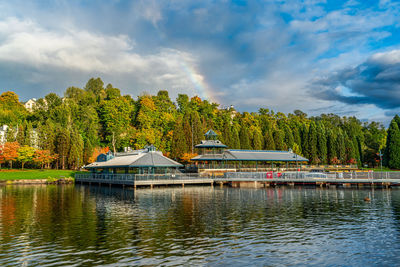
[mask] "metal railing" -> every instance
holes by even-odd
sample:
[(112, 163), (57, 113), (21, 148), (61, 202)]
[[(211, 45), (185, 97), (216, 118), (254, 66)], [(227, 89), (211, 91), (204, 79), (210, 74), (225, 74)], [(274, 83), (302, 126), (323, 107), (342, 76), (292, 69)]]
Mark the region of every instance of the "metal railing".
[(210, 178), (210, 175), (195, 173), (179, 173), (175, 174), (138, 174), (134, 177), (136, 181), (153, 180), (178, 180), (197, 179), (205, 179)]
[(79, 173), (81, 174), (76, 174), (75, 178), (80, 181), (88, 180), (105, 181), (103, 182), (112, 181), (132, 181), (130, 182), (136, 181), (159, 180), (174, 180), (195, 179), (206, 179), (212, 176), (208, 174), (190, 173), (187, 174), (185, 173), (158, 174), (112, 174), (90, 173), (84, 173), (86, 174)]
[(304, 171), (315, 169), (336, 170), (342, 170), (344, 169), (349, 170), (353, 170), (358, 169), (358, 165), (304, 165), (302, 164), (296, 165), (293, 163), (287, 164), (289, 165), (283, 164), (259, 164), (251, 163), (253, 164), (226, 163), (220, 164), (222, 163), (200, 163), (198, 164), (194, 164), (186, 165), (187, 170), (188, 169), (227, 169), (244, 170), (245, 172), (249, 171), (276, 170), (286, 171), (291, 170), (293, 171), (298, 169)]
[(298, 179), (315, 178), (338, 179), (400, 179), (400, 172), (336, 172), (332, 173), (312, 172), (298, 171), (300, 172), (228, 172), (224, 173), (224, 178), (241, 179), (274, 179), (278, 178), (283, 179)]
[(80, 173), (75, 175), (75, 179), (82, 180), (97, 180), (106, 182), (109, 181), (134, 181), (135, 179), (135, 174), (115, 174), (95, 173), (88, 173), (82, 174), (84, 173)]
[[(287, 172), (274, 172), (270, 171), (268, 172), (226, 172), (223, 177), (226, 179), (274, 179), (278, 178), (283, 179), (295, 179), (318, 178), (341, 179), (400, 179), (400, 172), (340, 172), (328, 173), (297, 171)], [(188, 173), (154, 174), (115, 174), (93, 173), (80, 173), (75, 175), (75, 178), (80, 181), (91, 180), (100, 181), (106, 183), (112, 181), (126, 182), (159, 180), (173, 180), (196, 179), (211, 179), (215, 178), (213, 174), (207, 173)]]

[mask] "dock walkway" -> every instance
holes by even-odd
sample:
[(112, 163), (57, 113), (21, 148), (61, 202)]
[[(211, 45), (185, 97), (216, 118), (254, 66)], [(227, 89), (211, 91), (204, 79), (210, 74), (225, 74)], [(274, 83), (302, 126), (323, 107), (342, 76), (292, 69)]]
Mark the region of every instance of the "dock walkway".
[(277, 173), (255, 173), (243, 172), (241, 173), (227, 173), (222, 177), (206, 176), (199, 174), (139, 174), (94, 174), (90, 173), (82, 174), (76, 174), (75, 181), (78, 183), (100, 184), (130, 186), (136, 187), (141, 186), (154, 187), (152, 186), (187, 185), (215, 185), (213, 184), (236, 186), (234, 187), (247, 186), (253, 183), (257, 187), (265, 187), (279, 185), (293, 185), (338, 186), (348, 187), (349, 186), (381, 186), (388, 187), (400, 185), (400, 174), (375, 173), (375, 174), (368, 173), (360, 174), (340, 174), (336, 173), (330, 174), (306, 173), (296, 173), (292, 172), (279, 174)]

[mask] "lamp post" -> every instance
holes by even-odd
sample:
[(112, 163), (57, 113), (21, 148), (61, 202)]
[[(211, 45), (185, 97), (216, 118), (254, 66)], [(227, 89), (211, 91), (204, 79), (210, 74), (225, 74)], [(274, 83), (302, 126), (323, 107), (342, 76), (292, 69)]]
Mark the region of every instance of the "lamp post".
[(297, 157), (299, 156), (295, 153), (294, 153), (292, 149), (289, 149), (289, 152), (293, 154), (292, 157), (295, 158), (296, 164), (296, 178), (298, 178), (298, 162)]
[(381, 176), (381, 180), (382, 178), (383, 173), (382, 166), (382, 159), (383, 153), (382, 155), (381, 150), (379, 150), (379, 154), (378, 154), (380, 158), (380, 162)]

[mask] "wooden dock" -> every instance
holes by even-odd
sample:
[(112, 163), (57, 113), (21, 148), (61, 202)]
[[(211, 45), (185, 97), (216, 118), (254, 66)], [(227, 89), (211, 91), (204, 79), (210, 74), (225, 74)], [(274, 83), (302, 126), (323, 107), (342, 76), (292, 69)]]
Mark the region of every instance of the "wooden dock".
[(112, 185), (117, 185), (137, 187), (148, 187), (152, 188), (154, 186), (172, 186), (176, 185), (180, 186), (191, 185), (214, 185), (214, 180), (209, 177), (202, 177), (198, 175), (178, 174), (145, 175), (125, 174), (97, 174), (93, 175), (89, 173), (87, 174), (77, 174), (75, 178), (75, 183), (87, 184)]
[(268, 179), (254, 178), (251, 179), (247, 178), (227, 178), (214, 178), (214, 183), (233, 186), (234, 187), (248, 187), (254, 185), (254, 187), (266, 187), (282, 185), (299, 186), (305, 186), (303, 185), (326, 187), (334, 186), (345, 187), (353, 187), (351, 186), (360, 187), (368, 186), (371, 187), (385, 187), (400, 186), (400, 179), (369, 179), (365, 178), (363, 179), (353, 178), (355, 179), (345, 178), (341, 179), (337, 178), (275, 178)]
[(223, 177), (208, 177), (197, 174), (163, 174), (159, 175), (155, 174), (146, 175), (124, 174), (94, 174), (89, 173), (85, 174), (77, 174), (74, 182), (83, 184), (118, 185), (136, 187), (170, 186), (201, 185), (212, 185), (216, 184), (221, 186), (226, 185), (234, 187), (266, 187), (283, 185), (296, 186), (302, 186), (306, 185), (311, 186), (329, 187), (333, 186), (344, 187), (391, 187), (400, 185), (400, 179), (392, 178), (374, 178), (372, 175), (371, 178), (337, 178), (336, 176), (312, 177), (307, 177), (303, 175), (302, 177), (288, 175), (278, 177), (274, 175), (269, 178), (259, 173), (248, 174), (242, 176), (238, 173), (232, 177), (227, 176)]

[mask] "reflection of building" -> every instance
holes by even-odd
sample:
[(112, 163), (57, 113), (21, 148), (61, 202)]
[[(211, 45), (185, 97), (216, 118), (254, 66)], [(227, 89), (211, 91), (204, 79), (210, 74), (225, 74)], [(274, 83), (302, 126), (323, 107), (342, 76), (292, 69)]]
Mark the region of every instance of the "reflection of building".
[(0, 127), (0, 145), (4, 144), (6, 142), (7, 138), (7, 134), (8, 126), (6, 125), (4, 125)]
[(230, 171), (240, 169), (259, 169), (266, 166), (265, 164), (269, 163), (272, 168), (274, 163), (285, 163), (287, 168), (290, 162), (291, 164), (303, 162), (307, 162), (307, 159), (294, 153), (291, 151), (277, 151), (255, 150), (227, 149), (227, 146), (223, 144), (217, 139), (217, 135), (213, 130), (209, 130), (205, 135), (206, 138), (199, 144), (195, 146), (199, 151), (198, 155), (190, 160), (197, 162), (200, 169), (229, 169)]
[(126, 174), (130, 173), (135, 174), (157, 174), (170, 173), (183, 166), (179, 163), (172, 160), (164, 156), (161, 151), (157, 151), (153, 145), (151, 145), (144, 149), (140, 150), (136, 150), (120, 153), (116, 153), (114, 156), (110, 151), (106, 154), (100, 154), (97, 158), (96, 162), (90, 164), (84, 167), (95, 173), (117, 173)]
[(36, 104), (36, 100), (37, 99), (33, 98), (31, 99), (30, 99), (26, 102), (24, 104), (25, 108), (29, 111), (31, 112), (35, 106)]

